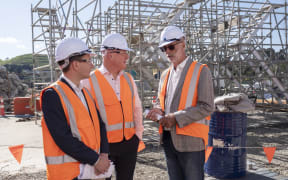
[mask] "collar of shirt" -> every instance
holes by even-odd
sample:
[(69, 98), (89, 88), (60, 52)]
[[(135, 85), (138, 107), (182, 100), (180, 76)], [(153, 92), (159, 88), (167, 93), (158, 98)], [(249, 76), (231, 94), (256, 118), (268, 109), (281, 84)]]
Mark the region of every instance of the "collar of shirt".
[(173, 64), (172, 66), (173, 68), (172, 69), (173, 73), (177, 73), (175, 74), (181, 73), (185, 66), (188, 60), (189, 56), (187, 56), (185, 60), (180, 63), (176, 68), (176, 69), (175, 71)]
[[(177, 88), (180, 77), (183, 70), (185, 66), (188, 59), (188, 57), (178, 65), (176, 69), (172, 68), (171, 72), (169, 76), (167, 87), (167, 90), (165, 104), (165, 113), (168, 114), (170, 113), (170, 108), (175, 92), (176, 88)], [(173, 65), (171, 66), (173, 67)]]
[(83, 88), (83, 85), (80, 81), (79, 87), (78, 87), (68, 78), (63, 74), (60, 76), (65, 79), (70, 86), (71, 86), (74, 91), (79, 93), (79, 91), (80, 93)]
[(114, 91), (119, 101), (121, 99), (120, 96), (120, 77), (123, 73), (123, 70), (119, 72), (119, 73), (116, 78), (116, 80), (113, 76), (107, 69), (103, 64), (102, 64), (100, 68), (99, 69), (99, 70), (103, 75), (109, 83), (112, 88)]
[(79, 87), (76, 86), (71, 80), (64, 76), (66, 75), (62, 74), (61, 77), (65, 79), (67, 82), (72, 88), (83, 104), (88, 111), (89, 111), (88, 106), (86, 102), (85, 98), (81, 90), (83, 89), (83, 85), (80, 81)]
[[(103, 64), (102, 64), (100, 68), (98, 69), (102, 74), (111, 75), (112, 77), (112, 75)], [(123, 73), (123, 70), (118, 73), (120, 74), (118, 74), (116, 79), (120, 77)]]

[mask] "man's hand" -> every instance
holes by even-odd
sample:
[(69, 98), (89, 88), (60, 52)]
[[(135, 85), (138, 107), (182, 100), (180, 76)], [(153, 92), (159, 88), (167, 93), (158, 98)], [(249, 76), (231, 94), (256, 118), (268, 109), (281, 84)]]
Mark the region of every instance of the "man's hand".
[(176, 125), (176, 119), (174, 115), (174, 114), (171, 113), (167, 115), (160, 119), (159, 124), (167, 128), (170, 128)]
[(150, 119), (156, 122), (160, 121), (159, 120), (158, 117), (159, 115), (162, 116), (164, 115), (163, 111), (161, 109), (157, 108), (152, 108), (154, 109), (151, 109), (146, 117), (148, 119)]
[(100, 156), (104, 158), (107, 158), (109, 161), (108, 157), (108, 153), (100, 153)]
[(110, 165), (110, 160), (108, 158), (108, 154), (106, 153), (101, 153), (99, 156), (98, 162), (94, 165), (94, 170), (96, 175), (97, 175), (107, 172), (108, 169)]

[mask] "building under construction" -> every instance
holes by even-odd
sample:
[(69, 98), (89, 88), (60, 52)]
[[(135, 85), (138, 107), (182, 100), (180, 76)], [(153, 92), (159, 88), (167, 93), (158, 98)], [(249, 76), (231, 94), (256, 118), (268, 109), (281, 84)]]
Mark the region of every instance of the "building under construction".
[[(67, 37), (78, 37), (84, 40), (97, 55), (94, 60), (97, 66), (101, 65), (101, 57), (99, 51), (102, 39), (106, 34), (117, 32), (124, 35), (134, 52), (130, 52), (130, 57), (127, 71), (131, 73), (136, 81), (141, 99), (144, 107), (150, 107), (153, 99), (157, 93), (159, 77), (162, 71), (168, 67), (170, 63), (166, 56), (158, 47), (160, 33), (167, 25), (175, 25), (181, 28), (186, 35), (187, 53), (200, 62), (208, 65), (213, 75), (215, 94), (217, 96), (233, 92), (242, 92), (254, 99), (257, 107), (267, 110), (287, 111), (288, 89), (288, 5), (287, 0), (274, 1), (270, 0), (163, 0), (119, 0), (115, 1), (87, 0), (42, 0), (31, 6), (32, 42), (34, 69), (33, 77), (34, 87), (36, 91), (56, 80), (59, 74), (54, 63), (55, 59), (54, 52), (58, 40)], [(38, 57), (43, 56), (45, 53), (49, 59), (49, 64), (40, 63)]]

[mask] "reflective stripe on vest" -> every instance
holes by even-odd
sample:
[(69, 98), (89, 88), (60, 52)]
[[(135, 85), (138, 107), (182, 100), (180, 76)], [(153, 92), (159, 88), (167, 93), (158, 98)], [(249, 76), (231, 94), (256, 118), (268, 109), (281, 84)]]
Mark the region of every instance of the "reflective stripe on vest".
[[(81, 137), (78, 129), (77, 126), (76, 120), (73, 108), (71, 104), (63, 90), (61, 86), (57, 84), (55, 84), (54, 87), (58, 90), (64, 101), (64, 105), (65, 105), (68, 112), (69, 119), (71, 131), (73, 136), (80, 140), (81, 140)], [(64, 155), (62, 156), (45, 156), (46, 164), (51, 164), (49, 165), (56, 164), (61, 164), (71, 162), (76, 162), (78, 161), (68, 155)]]
[(92, 101), (93, 99), (93, 97), (89, 90), (87, 88), (83, 87), (83, 90), (84, 88)]
[[(134, 91), (133, 86), (131, 80), (125, 72), (123, 72), (124, 77), (128, 83), (132, 96), (131, 99), (132, 97), (132, 101), (133, 101), (134, 95)], [(131, 106), (132, 110), (134, 109), (133, 105), (135, 104), (133, 103), (132, 104), (132, 108)], [(132, 116), (133, 118), (133, 123), (134, 121), (134, 116)], [(125, 127), (127, 127), (126, 124), (125, 122)]]
[[(182, 88), (180, 100), (178, 108), (178, 110), (181, 110), (193, 106), (191, 107), (196, 106), (197, 94), (197, 89), (199, 77), (203, 66), (207, 66), (197, 62), (192, 62), (187, 70), (186, 75), (186, 77)], [(190, 125), (180, 128), (176, 124), (176, 132), (177, 134), (188, 135), (197, 137), (201, 137), (204, 141), (205, 145), (207, 144), (208, 140), (208, 131), (206, 134), (207, 128), (209, 132), (209, 118), (210, 116), (207, 117), (202, 119), (190, 124)], [(169, 75), (172, 67), (162, 73), (161, 78), (161, 89), (159, 95), (160, 103), (162, 110), (165, 110), (165, 106), (166, 90), (168, 82)], [(202, 135), (197, 133), (193, 129), (193, 127), (202, 129), (204, 133)], [(162, 126), (159, 126), (159, 133), (163, 132)], [(184, 87), (188, 89), (183, 90)], [(187, 92), (184, 94), (182, 93)], [(192, 125), (195, 124), (195, 126)]]
[[(196, 88), (198, 76), (200, 69), (200, 67), (203, 65), (199, 63), (196, 63), (194, 69), (191, 80), (190, 80), (188, 92), (185, 105), (185, 108), (190, 107), (191, 107), (192, 103), (192, 102), (194, 98), (195, 91), (197, 87)], [(206, 125), (209, 125), (209, 120), (203, 119), (195, 122)]]
[[(64, 102), (64, 106), (65, 105), (68, 112), (69, 119), (71, 131), (73, 136), (80, 140), (81, 140), (81, 137), (78, 129), (74, 112), (73, 108), (71, 104), (63, 90), (61, 86), (57, 84), (54, 85), (54, 86), (59, 92)], [(66, 154), (62, 156), (45, 156), (46, 165), (47, 164), (51, 165), (67, 163), (72, 162), (79, 162), (67, 154)], [(93, 98), (90, 92), (85, 88), (86, 92), (87, 92), (91, 99), (93, 99)], [(95, 151), (97, 152), (96, 149)]]
[(68, 155), (64, 155), (62, 156), (45, 156), (45, 158), (46, 164), (53, 165), (66, 163), (75, 162), (79, 162), (70, 156)]
[(64, 155), (62, 156), (48, 156), (50, 157), (45, 156), (46, 164), (54, 165), (56, 164), (60, 164), (72, 162), (79, 162), (70, 156), (68, 155)]
[(64, 101), (64, 105), (65, 105), (68, 112), (68, 113), (70, 124), (71, 129), (73, 137), (75, 137), (81, 141), (81, 137), (77, 126), (75, 115), (73, 108), (69, 100), (68, 99), (68, 98), (64, 92), (61, 86), (57, 84), (54, 87), (58, 90)]
[[(87, 92), (87, 93), (92, 101), (93, 100), (94, 100), (92, 95), (90, 91), (85, 87), (82, 88), (86, 90), (85, 92)], [(96, 151), (99, 155), (100, 152), (100, 148), (98, 152)], [(97, 109), (96, 106), (96, 104), (94, 104), (96, 109)], [(88, 105), (88, 103), (86, 104)], [(95, 102), (94, 101), (94, 103), (95, 103)], [(90, 107), (88, 107), (88, 108), (89, 108)]]
[[(106, 129), (107, 133), (109, 131), (119, 130), (122, 129), (123, 125), (123, 123), (113, 124), (115, 125), (109, 125), (108, 122), (103, 98), (99, 84), (98, 80), (96, 77), (95, 73), (94, 73), (91, 75), (92, 85), (95, 91), (95, 95), (99, 106), (99, 110), (101, 117), (103, 121), (106, 125)], [(123, 74), (125, 79), (128, 83), (129, 87), (131, 91), (132, 97), (132, 101), (134, 97), (134, 93), (133, 86), (131, 80), (128, 75), (124, 72)], [(125, 122), (125, 128), (134, 128), (134, 116), (132, 116), (133, 120), (132, 122)], [(132, 102), (132, 109), (134, 109), (133, 104)]]

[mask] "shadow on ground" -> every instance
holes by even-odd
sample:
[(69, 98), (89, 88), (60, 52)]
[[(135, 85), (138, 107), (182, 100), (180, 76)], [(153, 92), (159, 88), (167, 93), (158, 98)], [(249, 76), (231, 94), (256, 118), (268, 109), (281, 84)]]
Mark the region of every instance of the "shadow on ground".
[(44, 180), (48, 179), (46, 177), (46, 171), (42, 171), (31, 173), (21, 172), (21, 169), (19, 172), (15, 174), (11, 174), (3, 172), (0, 172), (0, 179), (7, 180)]
[[(227, 179), (222, 179), (225, 180), (274, 180), (273, 178), (267, 177), (263, 175), (252, 172), (247, 172), (245, 176), (239, 178)], [(220, 179), (206, 175), (205, 180), (220, 180)]]

